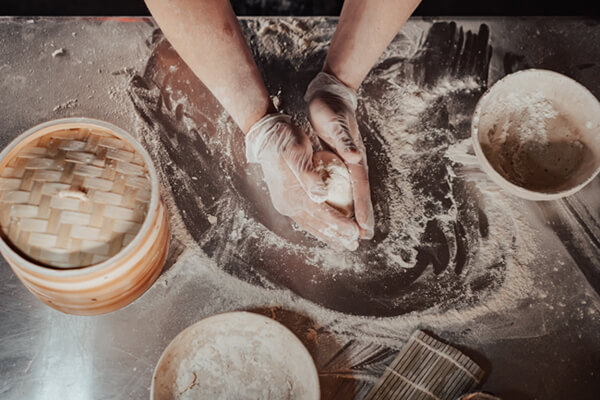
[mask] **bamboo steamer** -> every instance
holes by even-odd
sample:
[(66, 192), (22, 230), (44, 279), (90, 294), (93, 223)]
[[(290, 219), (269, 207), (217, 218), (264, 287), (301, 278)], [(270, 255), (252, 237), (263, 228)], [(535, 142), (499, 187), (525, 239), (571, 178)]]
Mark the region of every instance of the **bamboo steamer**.
[(17, 276), (32, 293), (49, 306), (66, 313), (82, 315), (102, 314), (122, 308), (136, 299), (150, 287), (162, 269), (168, 249), (169, 229), (166, 209), (160, 197), (158, 179), (149, 155), (138, 142), (120, 128), (102, 121), (83, 118), (67, 118), (44, 123), (30, 129), (18, 137), (0, 153), (0, 251)]

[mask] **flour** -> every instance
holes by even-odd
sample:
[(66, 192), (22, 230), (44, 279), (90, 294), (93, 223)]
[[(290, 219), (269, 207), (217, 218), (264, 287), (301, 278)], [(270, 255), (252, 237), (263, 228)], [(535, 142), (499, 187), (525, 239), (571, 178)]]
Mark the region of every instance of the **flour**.
[[(36, 322), (50, 340), (67, 349), (105, 349), (104, 356), (119, 361), (119, 369), (132, 372), (107, 376), (121, 391), (112, 397), (148, 398), (149, 377), (163, 349), (179, 332), (204, 317), (235, 310), (258, 310), (290, 327), (311, 351), (323, 379), (359, 387), (378, 378), (397, 350), (416, 328), (426, 329), (448, 341), (480, 354), (492, 363), (490, 390), (499, 386), (518, 354), (499, 353), (505, 349), (522, 349), (528, 345), (518, 338), (539, 336), (525, 360), (543, 353), (543, 343), (558, 343), (559, 336), (576, 345), (578, 331), (590, 344), (600, 317), (597, 295), (574, 264), (598, 261), (598, 178), (577, 195), (545, 206), (558, 208), (571, 218), (563, 231), (574, 234), (571, 243), (581, 249), (571, 257), (553, 231), (559, 223), (528, 203), (505, 195), (480, 169), (470, 145), (469, 122), (482, 85), (468, 74), (445, 74), (424, 84), (415, 75), (431, 71), (419, 60), (431, 21), (411, 20), (386, 51), (361, 89), (358, 113), (361, 132), (366, 140), (378, 226), (374, 240), (362, 243), (356, 254), (334, 251), (289, 226), (289, 219), (269, 219), (269, 200), (258, 171), (244, 165), (236, 126), (175, 55), (167, 59), (166, 68), (151, 69), (157, 54), (143, 44), (161, 39), (149, 20), (143, 23), (81, 22), (80, 20), (37, 21), (14, 35), (0, 37), (7, 58), (2, 61), (0, 87), (11, 101), (2, 103), (5, 122), (0, 139), (2, 145), (28, 127), (53, 118), (52, 108), (68, 99), (79, 99), (79, 107), (68, 110), (72, 114), (107, 120), (138, 136), (151, 154), (163, 185), (161, 194), (169, 213), (172, 236), (169, 258), (162, 274), (147, 292), (130, 306), (113, 314), (91, 319), (55, 314)], [(277, 93), (282, 111), (293, 114), (299, 124), (308, 128), (301, 99), (307, 84), (321, 67), (334, 25), (307, 21), (306, 43), (289, 37), (284, 28), (258, 18), (241, 22), (271, 94)], [(42, 344), (23, 353), (8, 345), (6, 354), (30, 374), (56, 358)], [(52, 33), (54, 41), (69, 50), (64, 57), (52, 59), (46, 41), (27, 50), (29, 29), (36, 29), (38, 37)], [(578, 358), (576, 348), (558, 348), (551, 353), (548, 370), (561, 358), (566, 369)], [(443, 62), (448, 54), (447, 36), (438, 36), (440, 46), (433, 49)], [(125, 61), (138, 72), (135, 78), (110, 73), (123, 70)], [(65, 327), (82, 342), (75, 348), (64, 334)], [(260, 36), (251, 27), (260, 25), (273, 27)], [(28, 305), (26, 290), (11, 290)], [(130, 100), (117, 92), (135, 88)], [(94, 332), (110, 326), (111, 334), (98, 336)], [(269, 52), (262, 40), (267, 36), (275, 51)], [(359, 290), (340, 294), (344, 284)], [(476, 21), (463, 21), (462, 29), (477, 25)], [(414, 250), (414, 260), (425, 260), (416, 266), (410, 262)], [(276, 42), (281, 34), (288, 49)], [(492, 70), (499, 74), (503, 66), (496, 64)], [(388, 238), (394, 225), (396, 239)], [(313, 50), (299, 51), (307, 43)], [(410, 261), (399, 266), (398, 257)], [(471, 34), (467, 43), (478, 43)]]
[(492, 98), (487, 102), (481, 119), (480, 128), (487, 131), (487, 142), (481, 144), (484, 153), (496, 171), (513, 183), (532, 190), (557, 191), (565, 186), (582, 163), (586, 150), (578, 128), (569, 117), (561, 112), (554, 103), (540, 92), (526, 93), (513, 92), (501, 98)]
[(52, 52), (52, 57), (56, 57), (65, 55), (66, 54), (66, 50), (64, 48), (60, 48)]
[[(458, 92), (474, 90), (480, 86), (472, 78), (451, 81), (446, 78), (429, 90), (425, 90), (415, 83), (409, 81), (394, 83), (380, 99), (365, 99), (365, 113), (383, 140), (389, 148), (386, 152), (389, 157), (388, 161), (392, 169), (391, 179), (385, 182), (389, 194), (400, 192), (400, 196), (389, 197), (391, 240), (382, 243), (378, 249), (399, 262), (403, 268), (410, 268), (416, 263), (417, 248), (428, 222), (436, 218), (442, 221), (449, 222), (456, 217), (456, 210), (454, 206), (446, 213), (441, 214), (442, 210), (431, 198), (426, 198), (414, 188), (415, 183), (411, 179), (417, 165), (423, 165), (431, 161), (424, 155), (431, 152), (432, 148), (420, 149), (420, 143), (424, 135), (445, 136), (450, 132), (437, 128), (429, 128), (429, 132), (418, 132), (417, 125), (437, 102)], [(389, 78), (385, 73), (380, 76), (369, 76), (364, 84), (368, 85)], [(412, 224), (406, 223), (412, 220)]]
[[(304, 52), (316, 52), (327, 48), (327, 42), (322, 40), (323, 31), (312, 32), (311, 27), (308, 22), (301, 19), (290, 19), (284, 22), (278, 22), (262, 19), (264, 20), (249, 21), (250, 25), (255, 29), (260, 40), (260, 48), (261, 53), (268, 53), (280, 56), (284, 55), (293, 59), (302, 57)], [(314, 24), (314, 20), (309, 23)]]
[[(237, 129), (229, 117), (193, 80), (193, 76), (182, 63), (170, 67), (165, 86), (154, 86), (147, 80), (132, 90), (138, 112), (136, 131), (149, 149), (163, 182), (173, 233), (185, 252), (159, 280), (155, 290), (168, 283), (169, 292), (178, 293), (202, 281), (203, 293), (217, 292), (219, 300), (203, 305), (204, 315), (227, 310), (275, 306), (310, 317), (321, 340), (329, 334), (348, 339), (364, 338), (391, 348), (417, 328), (457, 329), (466, 322), (517, 307), (524, 298), (545, 295), (536, 289), (527, 265), (536, 259), (539, 234), (520, 213), (527, 208), (517, 200), (504, 195), (480, 170), (468, 142), (471, 110), (461, 108), (460, 96), (476, 97), (482, 86), (473, 78), (442, 78), (427, 87), (401, 74), (396, 64), (374, 69), (359, 92), (358, 121), (367, 146), (377, 224), (375, 238), (354, 252), (337, 251), (297, 231), (283, 229), (290, 221), (281, 218), (276, 226), (256, 210), (269, 201), (259, 173), (245, 163)], [(320, 284), (341, 285), (350, 278), (359, 289), (355, 295), (366, 311), (380, 303), (402, 316), (387, 318), (356, 317), (329, 309), (340, 304), (320, 306), (285, 288), (271, 278), (289, 272), (316, 293), (325, 293)], [(408, 289), (388, 295), (384, 286), (379, 292), (361, 291), (362, 283), (392, 282)], [(302, 123), (301, 105), (291, 96), (282, 103)], [(415, 45), (407, 38), (395, 54), (405, 54), (412, 63)], [(263, 49), (262, 60), (281, 58), (278, 50)], [(307, 39), (316, 42), (327, 34), (314, 28)], [(490, 338), (503, 332), (481, 331)], [(147, 113), (153, 120), (152, 126), (141, 116)], [(302, 50), (295, 49), (293, 57), (302, 57)], [(458, 110), (449, 118), (444, 110)], [(377, 96), (370, 94), (382, 87)], [(315, 276), (304, 278), (312, 270)], [(241, 259), (249, 264), (238, 264)]]
[(69, 99), (69, 100), (54, 107), (52, 111), (56, 112), (60, 112), (77, 107), (78, 105), (78, 99)]
[[(326, 309), (302, 298), (285, 289), (274, 288), (264, 289), (237, 278), (225, 272), (190, 239), (185, 242), (186, 249), (174, 267), (163, 273), (151, 291), (154, 296), (161, 296), (165, 302), (170, 300), (164, 296), (176, 296), (190, 286), (194, 287), (201, 281), (203, 294), (218, 293), (210, 302), (204, 303), (202, 313), (207, 316), (228, 310), (249, 309), (260, 307), (275, 307), (294, 312), (308, 317), (314, 322), (310, 328), (317, 331), (321, 340), (325, 340), (329, 334), (347, 340), (367, 341), (382, 346), (397, 348), (399, 344), (398, 340), (406, 340), (416, 328), (425, 329), (432, 328), (437, 331), (444, 330), (460, 329), (478, 318), (516, 308), (524, 299), (543, 295), (535, 289), (529, 271), (525, 266), (534, 260), (536, 253), (535, 244), (529, 240), (535, 233), (534, 228), (520, 220), (519, 233), (519, 245), (515, 256), (510, 258), (510, 267), (503, 286), (484, 303), (470, 307), (463, 306), (446, 310), (436, 307), (423, 312), (414, 312), (401, 316), (389, 318), (378, 318), (354, 316)], [(504, 330), (479, 326), (480, 333), (488, 340), (504, 335)], [(174, 232), (178, 237), (185, 236), (183, 232)], [(181, 225), (176, 224), (175, 231), (181, 230)], [(488, 262), (483, 255), (479, 262)], [(161, 287), (168, 291), (163, 295)]]
[[(259, 170), (244, 164), (243, 138), (227, 114), (170, 52), (163, 56), (174, 64), (166, 73), (150, 62), (144, 74), (133, 78), (131, 93), (138, 115), (135, 131), (151, 153), (165, 189), (163, 194), (169, 209), (173, 234), (183, 252), (146, 295), (165, 304), (195, 304), (177, 308), (181, 326), (170, 330), (172, 335), (200, 318), (231, 310), (267, 310), (279, 321), (286, 312), (309, 321), (295, 332), (311, 350), (321, 376), (373, 380), (383, 372), (375, 366), (386, 363), (380, 349), (397, 349), (415, 329), (427, 329), (469, 346), (507, 338), (539, 337), (555, 329), (548, 304), (553, 303), (556, 291), (538, 285), (540, 271), (549, 262), (538, 250), (547, 233), (527, 216), (533, 212), (527, 203), (506, 195), (482, 172), (470, 146), (470, 114), (483, 87), (475, 78), (444, 76), (425, 85), (404, 72), (406, 63), (416, 63), (417, 46), (405, 37), (390, 56), (407, 56), (395, 64), (384, 57), (366, 80), (359, 93), (358, 122), (367, 147), (377, 225), (375, 238), (354, 252), (336, 251), (292, 228), (290, 221), (273, 213)], [(304, 73), (304, 82), (292, 81), (278, 94), (277, 68), (289, 55), (261, 48), (260, 65), (284, 109), (305, 127), (304, 105), (298, 99), (317, 69)], [(299, 49), (289, 56), (308, 68)], [(314, 28), (309, 40), (328, 35)]]
[[(398, 71), (407, 69), (403, 65), (417, 62), (418, 48), (409, 38), (404, 38), (394, 53), (408, 57), (395, 63), (382, 62), (366, 79), (359, 93), (358, 121), (367, 146), (376, 219), (376, 235), (372, 241), (364, 242), (356, 252), (337, 251), (297, 231), (282, 216), (274, 226), (272, 218), (256, 214), (262, 203), (269, 201), (258, 171), (246, 165), (237, 129), (223, 109), (203, 104), (214, 101), (192, 83), (194, 76), (183, 63), (168, 66), (169, 78), (151, 79), (168, 83), (158, 88), (147, 82), (135, 88), (141, 113), (151, 115), (153, 127), (140, 117), (136, 129), (151, 152), (164, 184), (174, 196), (167, 202), (180, 211), (182, 228), (189, 232), (181, 240), (188, 249), (194, 243), (204, 249), (220, 242), (214, 261), (235, 273), (248, 274), (246, 266), (233, 267), (241, 258), (253, 266), (251, 272), (264, 282), (261, 270), (271, 276), (300, 269), (314, 270), (316, 275), (303, 283), (317, 292), (324, 279), (332, 281), (351, 279), (357, 290), (357, 299), (364, 299), (365, 309), (381, 304), (400, 313), (416, 310), (436, 309), (440, 312), (485, 298), (504, 286), (512, 270), (530, 255), (520, 254), (515, 245), (516, 237), (524, 231), (513, 218), (506, 218), (506, 211), (515, 205), (488, 184), (466, 179), (477, 167), (460, 165), (460, 157), (455, 154), (449, 163), (448, 151), (456, 154), (463, 137), (467, 137), (471, 112), (462, 108), (459, 96), (476, 97), (481, 88), (477, 80), (469, 76), (459, 78), (443, 77), (427, 86)], [(268, 65), (282, 56), (279, 49), (263, 43), (263, 35), (273, 35), (285, 43), (297, 33), (293, 23), (287, 21), (279, 24), (268, 23), (257, 38), (261, 60)], [(391, 279), (414, 290), (388, 295), (384, 286), (376, 295), (360, 288), (364, 284), (380, 284)], [(318, 22), (303, 36), (319, 49), (328, 34)], [(303, 124), (302, 102), (290, 97), (284, 102), (287, 111)], [(290, 56), (300, 58), (315, 51), (305, 49), (304, 43), (291, 41)], [(148, 99), (161, 99), (162, 109), (147, 108)], [(222, 182), (205, 192), (202, 185), (212, 181)], [(444, 121), (445, 109), (458, 111)], [(284, 90), (277, 94), (282, 97), (289, 93)], [(201, 104), (192, 96), (202, 96)], [(209, 166), (219, 165), (218, 172)], [(253, 19), (249, 25), (260, 24)]]
[(171, 398), (183, 400), (191, 400), (201, 398), (221, 399), (225, 400), (241, 398), (284, 400), (317, 398), (319, 393), (317, 376), (311, 357), (295, 336), (282, 326), (270, 319), (250, 313), (234, 313), (217, 315), (202, 321), (181, 333), (170, 345), (156, 369), (154, 383), (154, 390), (156, 398), (164, 399)]
[(504, 144), (507, 140), (508, 136), (516, 135), (518, 143), (535, 142), (541, 145), (548, 144), (548, 122), (553, 119), (557, 118), (559, 114), (552, 102), (539, 92), (523, 94), (511, 93), (504, 99), (501, 102), (503, 110), (496, 109), (492, 111), (498, 113), (498, 125), (495, 132), (489, 132), (491, 142), (495, 144)]

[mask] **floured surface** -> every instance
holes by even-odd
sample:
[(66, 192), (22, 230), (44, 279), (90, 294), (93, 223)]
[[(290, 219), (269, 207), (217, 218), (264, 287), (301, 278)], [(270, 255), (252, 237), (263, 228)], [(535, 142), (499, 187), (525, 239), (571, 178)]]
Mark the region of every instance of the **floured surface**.
[[(389, 256), (368, 245), (353, 256), (324, 250), (319, 243), (296, 231), (272, 211), (264, 189), (254, 190), (260, 174), (252, 168), (248, 177), (238, 172), (244, 170), (242, 143), (226, 142), (224, 157), (216, 131), (236, 138), (234, 125), (206, 92), (168, 51), (148, 61), (161, 37), (145, 19), (129, 22), (69, 19), (0, 22), (1, 54), (0, 71), (11, 78), (0, 82), (13, 101), (0, 103), (2, 145), (36, 123), (59, 116), (84, 115), (111, 121), (143, 139), (161, 174), (173, 232), (173, 244), (165, 272), (145, 295), (121, 311), (93, 318), (77, 318), (49, 310), (30, 295), (2, 260), (0, 264), (1, 298), (0, 392), (5, 399), (147, 398), (152, 372), (164, 348), (178, 333), (204, 317), (231, 310), (255, 310), (285, 324), (306, 344), (319, 369), (323, 399), (362, 398), (413, 331), (419, 327), (459, 347), (489, 373), (483, 388), (503, 397), (520, 400), (577, 398), (595, 400), (600, 389), (596, 353), (600, 323), (600, 301), (586, 278), (600, 290), (600, 234), (597, 201), (600, 191), (598, 180), (565, 201), (534, 204), (505, 197), (480, 171), (468, 141), (469, 115), (480, 92), (480, 57), (454, 57), (461, 41), (460, 28), (469, 48), (483, 49), (478, 31), (482, 20), (461, 18), (457, 25), (411, 19), (360, 92), (359, 118), (367, 143), (379, 223), (379, 235), (371, 245), (396, 243)], [(493, 19), (482, 21), (490, 26), (493, 50), (488, 83), (525, 66), (547, 67), (570, 75), (600, 95), (599, 32), (593, 21), (541, 19)], [(335, 19), (267, 19), (241, 20), (271, 94), (277, 94), (279, 105), (305, 123), (301, 95), (322, 62)], [(401, 248), (408, 249), (406, 260), (423, 253), (428, 265), (357, 263), (355, 257), (398, 260)], [(389, 207), (406, 221), (402, 231), (415, 233), (404, 241), (392, 241), (383, 229), (391, 226)], [(466, 247), (470, 259), (457, 274), (456, 262)], [(464, 227), (466, 240), (451, 232), (458, 223)], [(421, 231), (419, 218), (439, 228)], [(134, 86), (136, 106), (127, 99), (129, 86)], [(67, 53), (54, 58), (51, 53), (61, 46)], [(71, 99), (79, 100), (55, 112), (51, 111)], [(130, 78), (148, 71), (152, 79)], [(501, 253), (507, 261), (492, 269)], [(333, 306), (371, 317), (332, 310)]]
[[(479, 47), (456, 53), (456, 62), (475, 56), (480, 57), (479, 66), (467, 75), (449, 68), (434, 75), (430, 63), (439, 50), (435, 36), (450, 26), (446, 24), (437, 24), (425, 39), (410, 32), (398, 39), (363, 84), (357, 117), (367, 146), (376, 223), (376, 236), (353, 253), (335, 250), (299, 231), (272, 208), (258, 169), (245, 163), (242, 136), (228, 116), (164, 40), (155, 35), (156, 47), (143, 73), (132, 80), (131, 95), (138, 114), (137, 132), (150, 149), (167, 185), (175, 195), (174, 200), (194, 241), (225, 270), (244, 279), (259, 282), (265, 280), (287, 287), (304, 297), (326, 307), (354, 314), (393, 315), (435, 307), (445, 309), (464, 306), (487, 296), (504, 283), (507, 267), (534, 255), (527, 253), (515, 258), (515, 221), (505, 218), (505, 210), (512, 208), (510, 200), (502, 196), (489, 196), (456, 175), (453, 164), (446, 156), (447, 147), (469, 136), (467, 127), (474, 103), (485, 86), (489, 53), (486, 26), (477, 34)], [(285, 78), (285, 74), (298, 74), (297, 80), (282, 86), (282, 108), (307, 127), (301, 96), (291, 97), (292, 93), (301, 93), (316, 71), (333, 28), (324, 20), (307, 21), (292, 20), (281, 23), (250, 21), (247, 28), (259, 36), (250, 36), (259, 64), (266, 76)], [(206, 219), (207, 213), (218, 216), (219, 226), (210, 225)], [(280, 65), (282, 53), (289, 54), (294, 64)]]
[[(188, 248), (169, 284), (177, 293), (202, 291), (192, 281), (204, 280), (202, 287), (213, 286), (228, 299), (234, 292), (246, 308), (278, 307), (314, 320), (306, 336), (350, 343), (330, 360), (320, 349), (322, 376), (355, 377), (354, 365), (371, 380), (382, 364), (364, 366), (365, 359), (380, 354), (382, 360), (391, 354), (385, 348), (394, 347), (398, 336), (405, 338), (417, 327), (434, 326), (438, 329), (477, 329), (476, 337), (491, 341), (504, 337), (523, 338), (543, 336), (554, 329), (553, 324), (522, 308), (531, 298), (547, 298), (548, 292), (538, 284), (529, 266), (547, 258), (541, 246), (553, 237), (527, 216), (531, 205), (503, 194), (479, 169), (469, 143), (469, 122), (474, 105), (486, 85), (488, 51), (486, 26), (474, 35), (477, 48), (455, 54), (442, 68), (434, 62), (439, 55), (440, 38), (449, 35), (458, 45), (463, 37), (451, 24), (436, 24), (427, 32), (408, 30), (396, 40), (366, 80), (360, 92), (358, 120), (367, 145), (377, 224), (375, 238), (353, 253), (337, 252), (298, 231), (272, 209), (258, 170), (245, 165), (241, 135), (227, 115), (160, 37), (144, 72), (132, 80), (131, 94), (138, 114), (137, 132), (151, 150), (171, 194), (171, 209), (177, 209), (182, 244)], [(278, 24), (252, 20), (246, 26), (256, 56), (272, 93), (279, 93), (280, 108), (296, 117), (299, 123), (307, 127), (301, 95), (324, 55), (324, 41), (334, 30), (324, 21), (284, 21)], [(194, 265), (208, 265), (218, 277), (197, 276)], [(347, 316), (338, 312), (378, 316), (403, 315), (397, 318), (377, 319)], [(349, 383), (344, 390), (362, 394), (362, 384)], [(471, 59), (466, 72), (455, 67)], [(216, 216), (219, 224), (211, 224), (208, 216)], [(512, 313), (520, 321), (513, 330)]]

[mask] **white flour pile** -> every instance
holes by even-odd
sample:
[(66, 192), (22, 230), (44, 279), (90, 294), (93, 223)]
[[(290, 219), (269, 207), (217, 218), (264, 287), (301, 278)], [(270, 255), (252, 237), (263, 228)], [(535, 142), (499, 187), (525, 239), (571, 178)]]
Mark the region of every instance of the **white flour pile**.
[(554, 191), (564, 187), (582, 163), (586, 149), (582, 141), (577, 127), (568, 116), (559, 111), (554, 103), (540, 92), (530, 93), (515, 93), (509, 94), (500, 100), (491, 99), (488, 103), (483, 118), (494, 121), (487, 134), (489, 143), (482, 147), (486, 156), (494, 168), (509, 181), (526, 188), (535, 190)]
[(540, 92), (523, 94), (511, 93), (502, 101), (502, 120), (498, 121), (498, 125), (491, 140), (493, 144), (501, 144), (506, 142), (509, 136), (517, 136), (517, 140), (521, 143), (534, 142), (544, 146), (549, 142), (547, 128), (548, 121), (557, 118), (559, 114), (553, 103)]

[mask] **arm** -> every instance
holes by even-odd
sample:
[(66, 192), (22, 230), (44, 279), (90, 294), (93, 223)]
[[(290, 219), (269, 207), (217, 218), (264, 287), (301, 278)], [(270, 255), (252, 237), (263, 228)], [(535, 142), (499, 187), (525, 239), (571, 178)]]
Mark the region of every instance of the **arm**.
[(420, 0), (345, 0), (339, 22), (330, 47), (323, 70), (309, 85), (305, 98), (308, 103), (309, 118), (318, 136), (334, 149), (347, 165), (351, 177), (356, 221), (360, 229), (360, 239), (371, 239), (374, 234), (374, 214), (370, 194), (367, 157), (366, 152), (356, 119), (357, 96), (356, 91), (374, 64), (416, 7)]
[(338, 24), (325, 62), (324, 71), (334, 76), (347, 86), (356, 91), (372, 67), (420, 2), (420, 0), (376, 0), (372, 1), (356, 0), (345, 0)]
[(229, 1), (218, 0), (146, 0), (146, 4), (167, 38), (181, 57), (226, 109), (244, 133), (248, 132), (251, 126), (266, 114), (270, 107), (270, 99), (260, 74), (251, 54)]
[(167, 38), (190, 68), (208, 88), (230, 114), (245, 134), (247, 162), (260, 164), (274, 206), (279, 212), (292, 218), (303, 228), (319, 238), (335, 246), (355, 249), (358, 245), (358, 226), (324, 204), (325, 194), (324, 184), (314, 169), (312, 160), (313, 150), (309, 139), (303, 131), (292, 124), (290, 118), (282, 114), (275, 114), (267, 91), (229, 2), (225, 0), (146, 0), (147, 5)]

